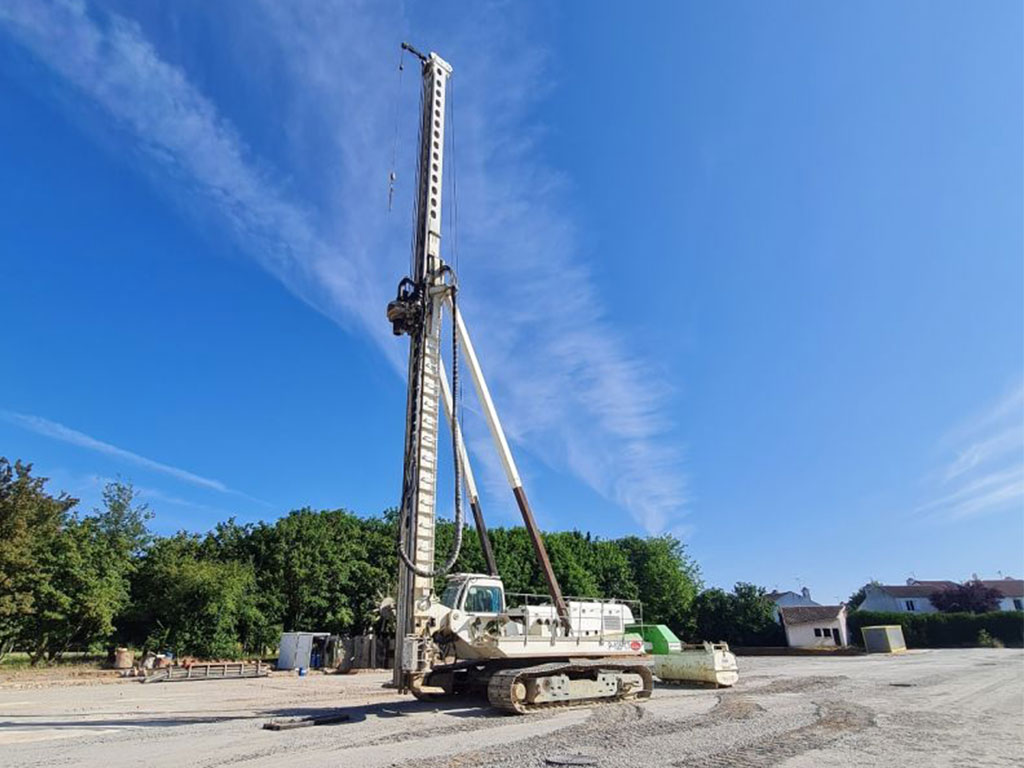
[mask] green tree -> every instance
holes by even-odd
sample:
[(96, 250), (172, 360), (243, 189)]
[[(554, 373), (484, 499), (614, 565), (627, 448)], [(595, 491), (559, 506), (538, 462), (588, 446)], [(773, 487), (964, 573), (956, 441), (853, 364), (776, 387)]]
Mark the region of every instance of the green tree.
[(738, 582), (731, 593), (715, 588), (704, 591), (696, 598), (695, 605), (696, 622), (694, 640), (724, 641), (739, 646), (777, 645), (784, 644), (784, 631), (774, 617), (774, 605), (768, 597), (765, 589), (748, 583)]
[(496, 562), (507, 592), (530, 594), (547, 594), (548, 590), (540, 568), (537, 563), (532, 544), (525, 528), (521, 527), (502, 528), (489, 529)]
[[(395, 552), (397, 513), (388, 509), (380, 517), (360, 518), (344, 510), (296, 510), (273, 523), (239, 524), (234, 518), (218, 523), (210, 533), (153, 537), (146, 527), (151, 515), (129, 483), (115, 482), (104, 488), (103, 507), (84, 517), (74, 513), (75, 499), (47, 494), (44, 479), (32, 477), (28, 465), (0, 460), (0, 655), (18, 641), (38, 660), (57, 658), (68, 649), (113, 640), (153, 648), (168, 647), (181, 654), (224, 657), (262, 650), (276, 643), (281, 629), (311, 629), (357, 634), (379, 626), (379, 602), (395, 590), (398, 568)], [(665, 537), (601, 540), (579, 530), (542, 534), (564, 595), (642, 600), (647, 621), (665, 622), (684, 635), (691, 634), (700, 573), (677, 539)], [(496, 528), (490, 531), (498, 566), (508, 592), (547, 595), (547, 586), (524, 527)], [(479, 572), (486, 570), (477, 534), (469, 524), (454, 571)], [(436, 529), (436, 561), (444, 562), (455, 532), (452, 521), (439, 520)]]
[(626, 537), (616, 541), (630, 564), (630, 568), (639, 598), (643, 602), (644, 619), (645, 623), (664, 623), (681, 636), (689, 636), (693, 633), (694, 619), (692, 607), (700, 587), (699, 569), (695, 562), (686, 555), (685, 546), (672, 535), (642, 539), (638, 537)]
[(364, 562), (367, 541), (363, 538), (361, 520), (343, 509), (317, 512), (307, 508), (295, 511), (277, 521), (263, 543), (272, 545), (261, 559), (259, 575), (260, 587), (278, 595), (277, 611), (285, 630), (318, 630), (342, 633), (349, 631), (355, 619), (357, 607), (352, 600), (351, 586), (360, 562)]
[(696, 598), (694, 603), (695, 623), (694, 639), (698, 640), (735, 642), (736, 635), (735, 602), (734, 596), (719, 588), (711, 588), (700, 593)]
[[(375, 627), (380, 619), (379, 608), (382, 600), (397, 593), (397, 557), (395, 552), (397, 524), (387, 519), (368, 518), (360, 521), (360, 534), (359, 547), (365, 556), (354, 566), (345, 588), (353, 617), (351, 627), (352, 634), (364, 633)], [(467, 530), (466, 535), (470, 536), (472, 532)]]
[(734, 619), (737, 637), (735, 641), (740, 645), (754, 646), (784, 644), (782, 640), (784, 633), (780, 625), (775, 619), (774, 603), (769, 599), (765, 588), (739, 581), (734, 587), (733, 593), (734, 601)]
[(36, 608), (35, 597), (37, 588), (45, 579), (43, 561), (59, 534), (69, 511), (78, 501), (63, 494), (55, 497), (45, 492), (46, 478), (32, 476), (32, 465), (18, 460), (12, 465), (7, 458), (0, 457), (0, 660), (13, 649), (25, 630), (26, 622)]
[(123, 572), (130, 572), (136, 564), (133, 560), (142, 556), (147, 545), (151, 543), (153, 538), (146, 524), (153, 516), (147, 505), (137, 503), (138, 493), (130, 482), (118, 480), (106, 484), (102, 493), (103, 508), (94, 510), (91, 518), (98, 541)]
[(114, 619), (127, 605), (130, 595), (130, 577), (149, 537), (145, 522), (150, 517), (145, 505), (135, 504), (136, 494), (130, 483), (116, 481), (106, 485), (103, 492), (104, 507), (82, 518), (65, 510), (62, 524), (46, 552), (39, 554), (40, 578), (33, 591), (34, 609), (24, 622), (21, 643), (29, 651), (33, 664), (42, 660), (55, 661), (73, 647), (84, 648), (106, 642), (114, 633)]
[(134, 587), (137, 610), (143, 618), (136, 623), (146, 629), (145, 647), (155, 650), (170, 649), (179, 655), (193, 655), (205, 658), (235, 658), (267, 641), (264, 631), (267, 623), (257, 607), (255, 574), (250, 564), (237, 561), (221, 561), (203, 556), (201, 538), (180, 532), (175, 536), (158, 540), (151, 548), (139, 571)]
[[(631, 569), (630, 562), (623, 548), (616, 541), (596, 540), (592, 546), (592, 568), (598, 587), (598, 594), (608, 598), (635, 600), (639, 599), (640, 593), (635, 576)], [(695, 568), (690, 577), (695, 573)]]
[(614, 595), (604, 595), (599, 582), (594, 554), (594, 546), (590, 536), (582, 534), (578, 531), (547, 533), (543, 537), (552, 566), (564, 595), (575, 597), (611, 597)]

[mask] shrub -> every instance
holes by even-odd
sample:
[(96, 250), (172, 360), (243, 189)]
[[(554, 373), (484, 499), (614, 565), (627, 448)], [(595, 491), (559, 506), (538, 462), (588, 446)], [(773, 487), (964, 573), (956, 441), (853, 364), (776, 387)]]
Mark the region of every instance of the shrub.
[(1003, 643), (999, 640), (992, 637), (987, 630), (983, 629), (978, 632), (977, 641), (977, 645), (981, 647), (992, 648), (1000, 648), (1004, 647)]
[(998, 590), (987, 586), (977, 578), (949, 589), (940, 590), (933, 593), (930, 598), (933, 605), (939, 611), (952, 613), (959, 612), (984, 613), (992, 612), (997, 610), (1002, 596)]

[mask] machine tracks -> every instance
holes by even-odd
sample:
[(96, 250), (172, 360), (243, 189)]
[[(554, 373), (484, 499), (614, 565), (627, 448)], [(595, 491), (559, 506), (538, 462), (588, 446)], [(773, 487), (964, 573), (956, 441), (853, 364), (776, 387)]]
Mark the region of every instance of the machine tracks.
[(648, 665), (640, 661), (626, 661), (619, 659), (598, 659), (570, 662), (554, 662), (527, 667), (499, 670), (490, 677), (487, 690), (489, 703), (497, 709), (516, 714), (525, 714), (536, 711), (591, 706), (595, 704), (650, 698), (653, 688), (653, 675)]

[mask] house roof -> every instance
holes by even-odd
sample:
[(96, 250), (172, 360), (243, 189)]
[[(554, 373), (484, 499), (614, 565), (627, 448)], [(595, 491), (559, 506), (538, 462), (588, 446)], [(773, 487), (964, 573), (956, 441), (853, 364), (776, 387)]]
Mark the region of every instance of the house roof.
[(840, 605), (833, 606), (809, 606), (781, 607), (779, 611), (784, 623), (789, 624), (801, 624), (836, 620), (846, 606)]
[(1024, 580), (1020, 579), (1007, 578), (998, 580), (983, 580), (982, 584), (997, 591), (1005, 598), (1024, 598)]
[(778, 604), (781, 599), (791, 596), (796, 599), (805, 601), (811, 605), (817, 605), (819, 604), (811, 599), (809, 591), (804, 591), (798, 592), (791, 590), (773, 590), (765, 595), (771, 602)]
[(910, 598), (917, 597), (926, 598), (938, 591), (942, 591), (953, 588), (957, 586), (953, 581), (930, 581), (922, 582), (920, 581), (911, 585), (877, 585), (877, 589), (881, 590), (894, 597), (901, 598)]
[[(954, 588), (958, 586), (956, 582), (945, 580), (914, 580), (913, 584), (903, 585), (874, 585), (879, 589), (896, 598), (927, 598), (936, 592)], [(982, 584), (997, 591), (1005, 598), (1024, 598), (1024, 580), (1020, 579), (1005, 578), (997, 580), (982, 580)]]

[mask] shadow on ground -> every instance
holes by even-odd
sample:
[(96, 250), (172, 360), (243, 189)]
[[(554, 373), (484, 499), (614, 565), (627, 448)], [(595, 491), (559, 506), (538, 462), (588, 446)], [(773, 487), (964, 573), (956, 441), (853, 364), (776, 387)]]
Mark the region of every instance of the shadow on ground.
[[(188, 726), (246, 720), (266, 720), (298, 718), (316, 718), (348, 715), (348, 719), (339, 724), (358, 722), (371, 718), (397, 718), (423, 713), (440, 713), (460, 718), (478, 718), (503, 717), (504, 713), (496, 712), (489, 707), (485, 697), (467, 697), (421, 701), (412, 698), (383, 704), (343, 707), (297, 707), (262, 710), (245, 714), (200, 716), (184, 713), (179, 716), (170, 716), (164, 713), (126, 713), (126, 717), (48, 719), (44, 720), (33, 719), (32, 715), (7, 715), (0, 722), (0, 730), (13, 728), (18, 730), (104, 728), (163, 728)], [(151, 715), (141, 717), (137, 714)]]

